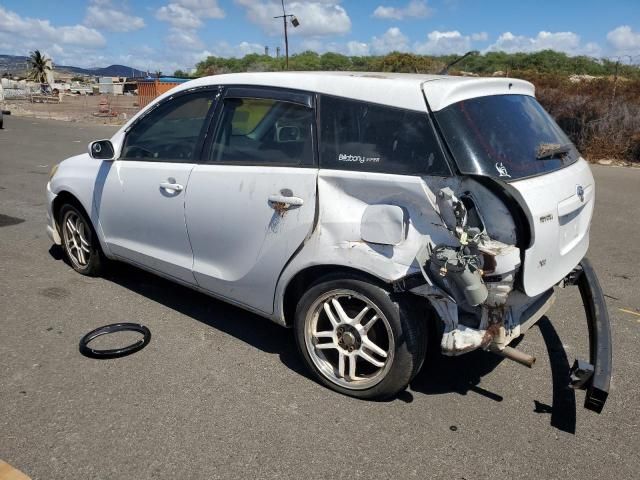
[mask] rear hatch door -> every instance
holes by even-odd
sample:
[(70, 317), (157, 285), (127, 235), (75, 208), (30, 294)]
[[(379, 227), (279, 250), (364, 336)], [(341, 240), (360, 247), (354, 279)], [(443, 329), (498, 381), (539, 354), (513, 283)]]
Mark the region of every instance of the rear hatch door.
[(593, 176), (586, 161), (581, 159), (571, 165), (553, 172), (531, 178), (515, 181), (510, 183), (522, 196), (532, 216), (533, 236), (532, 244), (524, 253), (522, 280), (525, 293), (530, 296), (538, 295), (562, 280), (580, 261), (586, 254), (589, 244), (589, 230), (595, 201)]

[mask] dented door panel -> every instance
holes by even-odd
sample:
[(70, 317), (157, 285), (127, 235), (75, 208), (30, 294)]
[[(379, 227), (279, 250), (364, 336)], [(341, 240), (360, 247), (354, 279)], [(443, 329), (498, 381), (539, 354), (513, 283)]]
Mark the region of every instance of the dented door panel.
[[(185, 208), (188, 234), (194, 252), (193, 273), (198, 284), (201, 288), (268, 314), (272, 312), (274, 291), (278, 277), (284, 266), (312, 229), (316, 206), (316, 182), (317, 170), (312, 168), (239, 166), (225, 165), (198, 165), (193, 170), (188, 188)], [(269, 200), (274, 196), (297, 197), (299, 205), (281, 206)]]

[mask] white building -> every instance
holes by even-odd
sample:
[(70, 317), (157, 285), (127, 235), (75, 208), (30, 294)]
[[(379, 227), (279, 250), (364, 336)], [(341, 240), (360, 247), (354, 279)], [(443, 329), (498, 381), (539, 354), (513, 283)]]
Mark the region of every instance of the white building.
[(123, 94), (124, 86), (124, 81), (121, 81), (119, 77), (99, 77), (99, 94), (121, 95)]

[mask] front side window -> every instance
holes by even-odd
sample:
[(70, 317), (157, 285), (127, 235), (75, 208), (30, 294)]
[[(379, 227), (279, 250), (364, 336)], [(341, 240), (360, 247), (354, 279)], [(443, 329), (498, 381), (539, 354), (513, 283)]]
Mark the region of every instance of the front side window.
[(455, 103), (434, 114), (461, 173), (496, 177), (509, 181), (554, 171), (574, 162), (579, 158), (578, 152), (564, 133), (551, 117), (533, 97), (525, 95), (497, 95), (473, 98)]
[(159, 106), (135, 124), (127, 134), (121, 155), (121, 159), (173, 162), (195, 162), (200, 137), (209, 111), (212, 107), (216, 93), (212, 91), (204, 91), (176, 97)]
[(450, 171), (437, 141), (426, 112), (424, 113), (324, 95), (321, 100), (320, 139), (320, 160), (322, 168), (416, 175), (449, 175)]
[(293, 165), (312, 164), (313, 160), (312, 139), (313, 109), (299, 104), (271, 99), (257, 98), (225, 98), (221, 117), (212, 148), (210, 161), (251, 165)]

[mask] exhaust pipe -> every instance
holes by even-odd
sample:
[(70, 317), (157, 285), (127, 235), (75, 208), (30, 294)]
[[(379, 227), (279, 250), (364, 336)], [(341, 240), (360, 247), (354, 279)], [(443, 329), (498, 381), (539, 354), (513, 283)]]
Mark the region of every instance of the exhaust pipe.
[(536, 360), (536, 358), (517, 349), (507, 346), (501, 350), (496, 347), (490, 349), (491, 352), (516, 362), (527, 367), (532, 368)]

